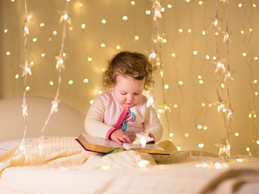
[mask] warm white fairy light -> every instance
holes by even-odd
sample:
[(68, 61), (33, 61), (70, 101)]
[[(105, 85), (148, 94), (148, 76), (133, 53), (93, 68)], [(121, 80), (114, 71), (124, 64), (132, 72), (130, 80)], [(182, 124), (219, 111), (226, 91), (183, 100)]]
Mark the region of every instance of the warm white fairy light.
[(92, 100), (91, 99), (90, 104), (93, 104), (94, 100)]
[(139, 36), (136, 35), (134, 38), (135, 40), (139, 40)]
[(103, 43), (101, 45), (101, 47), (105, 48), (103, 47), (107, 46)]
[(100, 21), (104, 24), (107, 22), (105, 21), (107, 20), (103, 19)]
[(57, 35), (57, 31), (53, 31), (53, 35)]
[[(46, 120), (43, 127), (42, 128), (41, 133), (43, 134), (48, 124), (52, 114), (58, 112), (58, 106), (60, 102), (59, 97), (58, 99), (61, 85), (61, 75), (62, 69), (65, 69), (64, 62), (66, 58), (66, 54), (63, 52), (64, 48), (64, 43), (66, 35), (67, 23), (71, 24), (70, 23), (69, 13), (68, 10), (68, 1), (66, 1), (66, 7), (64, 11), (57, 11), (61, 14), (60, 21), (61, 22), (63, 22), (63, 30), (61, 43), (61, 47), (59, 53), (59, 55), (55, 57), (56, 61), (56, 68), (58, 71), (59, 77), (58, 75), (58, 79), (57, 90), (54, 99), (51, 103), (52, 105), (50, 111)], [(44, 145), (43, 140), (44, 142), (44, 136), (42, 135), (40, 139), (38, 144), (38, 148), (39, 154), (41, 154), (43, 149), (44, 149)], [(56, 30), (55, 32), (54, 30), (53, 35), (57, 34)]]
[(148, 167), (146, 166), (150, 165), (150, 162), (147, 160), (141, 160), (138, 162), (138, 166), (141, 168)]
[(124, 21), (128, 19), (128, 17), (127, 16), (123, 16), (123, 18), (122, 18)]
[(70, 86), (71, 85), (73, 84), (73, 80), (69, 80), (68, 82)]
[(8, 51), (7, 50), (6, 55), (10, 55), (12, 54)]
[(135, 5), (135, 1), (131, 1), (131, 5)]

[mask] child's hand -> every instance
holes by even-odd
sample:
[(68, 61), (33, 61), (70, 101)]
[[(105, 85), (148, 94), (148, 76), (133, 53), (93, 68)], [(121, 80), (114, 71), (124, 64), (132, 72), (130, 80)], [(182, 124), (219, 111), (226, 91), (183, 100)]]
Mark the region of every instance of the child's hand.
[(111, 133), (110, 138), (117, 143), (121, 145), (122, 145), (122, 144), (127, 142), (132, 143), (132, 141), (130, 137), (125, 133), (123, 131), (116, 129), (118, 130), (115, 130)]

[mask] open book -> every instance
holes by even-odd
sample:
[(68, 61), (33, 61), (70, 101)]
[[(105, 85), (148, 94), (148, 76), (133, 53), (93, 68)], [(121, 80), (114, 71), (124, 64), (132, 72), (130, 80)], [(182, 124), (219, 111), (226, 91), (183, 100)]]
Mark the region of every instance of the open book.
[(162, 148), (155, 144), (146, 144), (145, 148), (140, 145), (134, 145), (129, 143), (125, 143), (122, 145), (120, 145), (114, 141), (101, 138), (82, 133), (76, 139), (81, 145), (85, 150), (90, 151), (101, 153), (107, 153), (113, 151), (114, 149), (121, 150), (134, 150), (140, 152), (148, 153), (153, 154), (164, 155), (168, 155), (168, 153)]

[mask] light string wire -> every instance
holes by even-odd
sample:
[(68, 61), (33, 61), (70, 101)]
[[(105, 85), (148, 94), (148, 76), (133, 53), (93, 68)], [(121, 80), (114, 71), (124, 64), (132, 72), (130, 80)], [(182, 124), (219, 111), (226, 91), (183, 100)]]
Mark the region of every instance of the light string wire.
[[(205, 141), (204, 135), (204, 131), (202, 128), (203, 125), (200, 125), (199, 122), (201, 115), (204, 110), (204, 107), (203, 107), (201, 102), (198, 100), (197, 96), (197, 92), (198, 90), (196, 84), (200, 82), (198, 81), (203, 81), (202, 78), (203, 77), (199, 75), (197, 80), (194, 71), (194, 59), (197, 54), (193, 53), (191, 55), (190, 69), (191, 71), (191, 76), (193, 80), (192, 88), (193, 90), (193, 98), (196, 104), (197, 103), (200, 107), (200, 109), (198, 113), (194, 122), (194, 128), (199, 130), (197, 131), (200, 133), (201, 143), (199, 143), (199, 148), (204, 149)], [(188, 31), (188, 32), (193, 34), (193, 37), (191, 47), (194, 53), (194, 46), (196, 37), (196, 33), (193, 29), (193, 20), (194, 14), (193, 10), (194, 8), (194, 4), (192, 0), (191, 2), (191, 10), (190, 14), (191, 22), (191, 27)], [(205, 119), (203, 119), (203, 124), (205, 121)], [(198, 92), (199, 94), (201, 93), (199, 92)], [(183, 134), (186, 135), (188, 134)], [(203, 98), (203, 95), (202, 96)]]
[[(215, 0), (215, 5), (216, 13), (214, 22), (212, 24), (215, 28), (215, 37), (216, 57), (216, 61), (214, 64), (216, 65), (216, 69), (215, 73), (217, 73), (216, 91), (218, 99), (217, 104), (216, 102), (217, 106), (218, 112), (222, 112), (222, 113), (224, 124), (223, 138), (221, 144), (216, 144), (217, 147), (218, 145), (219, 151), (219, 156), (223, 156), (225, 160), (228, 160), (228, 157), (230, 157), (230, 148), (229, 134), (230, 124), (232, 117), (233, 109), (231, 106), (231, 104), (229, 92), (229, 83), (230, 79), (233, 80), (231, 76), (230, 68), (229, 63), (229, 47), (228, 43), (230, 35), (228, 27), (228, 20), (227, 16), (228, 0), (223, 0), (224, 5), (225, 3), (226, 21), (226, 32), (222, 32), (221, 29), (219, 22), (218, 15), (218, 5), (217, 0)], [(221, 72), (225, 77), (224, 81), (228, 80), (227, 87), (227, 92), (228, 96), (229, 108), (227, 109), (225, 105), (225, 101), (223, 101), (219, 93), (219, 83)], [(224, 37), (223, 42), (227, 41), (227, 54), (226, 59), (222, 60), (221, 60), (219, 56), (218, 43), (218, 36), (219, 32), (220, 32), (224, 33)], [(226, 62), (227, 64), (227, 71), (224, 63)], [(229, 121), (227, 124), (227, 119), (228, 117)], [(227, 118), (226, 118), (225, 112), (226, 114), (227, 112)]]
[[(199, 112), (196, 117), (195, 122), (195, 127), (199, 130), (200, 134), (202, 140), (199, 146), (202, 150), (205, 148), (205, 131), (206, 131), (208, 127), (205, 124), (207, 120), (208, 112), (208, 107), (212, 106), (211, 105), (210, 101), (206, 98), (204, 94), (206, 83), (206, 76), (202, 76), (204, 75), (204, 71), (203, 70), (206, 64), (207, 57), (206, 53), (208, 49), (208, 42), (206, 37), (207, 33), (207, 30), (205, 24), (205, 17), (207, 10), (207, 1), (204, 1), (202, 5), (204, 6), (203, 19), (202, 24), (203, 22), (203, 29), (202, 33), (205, 38), (204, 39), (205, 43), (205, 47), (204, 52), (205, 50), (205, 56), (203, 60), (202, 66), (200, 67), (201, 75), (198, 75), (198, 80), (197, 77), (195, 81), (196, 85), (198, 82), (201, 86), (201, 90), (200, 95), (201, 95), (201, 99), (204, 100), (206, 103), (203, 102), (197, 102), (201, 107), (200, 111)], [(201, 117), (201, 115), (204, 111), (204, 115), (202, 121), (201, 120), (202, 125), (201, 126), (198, 122)], [(207, 102), (208, 106), (206, 106), (206, 105)]]
[[(167, 111), (171, 112), (169, 105), (167, 104), (165, 99), (164, 84), (164, 77), (163, 64), (161, 58), (162, 58), (161, 51), (161, 45), (163, 42), (163, 35), (160, 34), (159, 29), (159, 18), (162, 18), (161, 10), (161, 6), (158, 0), (153, 0), (153, 4), (152, 7), (153, 13), (154, 29), (152, 37), (152, 53), (151, 53), (149, 58), (151, 59), (153, 71), (152, 72), (152, 78), (154, 81), (154, 73), (155, 65), (159, 66), (160, 76), (161, 77), (162, 91), (163, 105), (160, 105), (159, 108), (163, 111), (161, 112), (166, 114), (167, 132), (167, 136), (169, 135), (170, 131), (170, 125)], [(152, 86), (150, 90), (151, 92), (151, 96), (154, 96), (153, 95), (153, 88)], [(154, 98), (152, 97), (152, 101), (154, 101)]]
[(22, 76), (24, 76), (24, 86), (23, 99), (22, 110), (25, 126), (24, 124), (24, 128), (23, 137), (21, 143), (19, 147), (19, 151), (26, 153), (25, 144), (25, 139), (27, 131), (28, 125), (27, 121), (28, 111), (28, 106), (26, 102), (26, 93), (27, 75), (30, 74), (31, 76), (31, 68), (33, 64), (29, 64), (28, 62), (28, 58), (27, 41), (29, 33), (28, 15), (27, 6), (27, 2), (26, 0), (24, 1), (25, 7), (25, 14), (24, 31), (23, 33), (24, 37), (24, 47), (25, 57), (25, 61), (23, 65), (19, 65), (23, 68), (23, 71)]
[(56, 61), (56, 68), (58, 71), (59, 75), (58, 80), (58, 84), (57, 89), (54, 100), (50, 103), (52, 103), (51, 109), (45, 122), (43, 127), (42, 128), (41, 132), (42, 134), (38, 145), (39, 153), (41, 154), (44, 147), (43, 144), (44, 138), (43, 134), (47, 126), (52, 114), (58, 112), (58, 106), (60, 102), (59, 97), (60, 90), (61, 84), (61, 77), (62, 69), (65, 69), (64, 62), (66, 59), (65, 55), (64, 57), (63, 55), (64, 45), (66, 34), (66, 27), (68, 22), (70, 25), (70, 21), (68, 9), (68, 1), (66, 1), (66, 6), (64, 11), (59, 11), (57, 12), (61, 15), (60, 19), (60, 23), (64, 20), (62, 38), (61, 43), (61, 47), (59, 53), (59, 55), (55, 57)]
[[(176, 26), (175, 27), (176, 31), (175, 29), (176, 36), (173, 36), (172, 43), (172, 45), (174, 53), (172, 53), (172, 58), (173, 56), (174, 60), (172, 60), (172, 66), (175, 72), (175, 74), (174, 78), (178, 91), (179, 91), (178, 94), (180, 94), (180, 98), (179, 98), (181, 101), (177, 103), (174, 103), (173, 108), (176, 109), (177, 109), (176, 117), (178, 121), (179, 127), (179, 131), (182, 133), (183, 130), (182, 127), (181, 117), (180, 117), (182, 110), (182, 105), (184, 104), (185, 100), (185, 98), (183, 94), (182, 87), (179, 83), (179, 70), (178, 65), (179, 65), (178, 61), (179, 57), (178, 53), (177, 48), (174, 44), (178, 38), (178, 30), (177, 32), (178, 26), (178, 22), (176, 8), (178, 6), (174, 5), (173, 6), (173, 17), (175, 21)], [(180, 151), (181, 147), (181, 135), (180, 135), (177, 141), (177, 147)], [(174, 135), (173, 133), (170, 133), (170, 139), (172, 142)], [(176, 3), (175, 1), (174, 3)]]
[[(255, 82), (254, 84), (254, 77), (255, 77), (251, 64), (252, 63), (254, 59), (252, 59), (253, 55), (253, 48), (251, 45), (251, 41), (253, 33), (253, 27), (252, 29), (251, 19), (253, 12), (253, 4), (251, 0), (250, 1), (251, 9), (250, 14), (248, 20), (250, 35), (248, 39), (248, 43), (247, 48), (250, 52), (250, 57), (248, 62), (247, 60), (248, 58), (246, 57), (245, 59), (246, 63), (249, 68), (250, 71), (249, 84), (251, 87), (252, 91), (256, 91), (252, 93), (249, 100), (249, 110), (250, 108), (249, 118), (252, 118), (253, 120), (252, 133), (252, 141), (248, 147), (247, 146), (246, 150), (250, 156), (252, 156), (251, 147), (256, 143), (257, 139), (257, 129), (256, 122), (257, 118), (258, 110), (256, 106), (255, 99), (255, 92), (257, 91), (256, 84)], [(244, 6), (243, 6), (244, 13), (246, 14)], [(241, 3), (244, 5), (244, 1)]]

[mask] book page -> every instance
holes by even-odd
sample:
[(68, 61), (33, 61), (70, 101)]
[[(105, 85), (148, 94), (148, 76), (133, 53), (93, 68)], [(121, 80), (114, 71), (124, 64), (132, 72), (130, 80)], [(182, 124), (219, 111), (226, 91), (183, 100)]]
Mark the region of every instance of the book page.
[(85, 134), (83, 134), (85, 138), (90, 144), (93, 144), (101, 146), (112, 147), (116, 148), (118, 147), (123, 148), (123, 147), (119, 145), (119, 144), (115, 142), (110, 140), (104, 139), (97, 137)]
[(128, 150), (131, 149), (142, 149), (157, 150), (164, 150), (164, 149), (155, 144), (147, 144), (145, 145), (147, 146), (143, 147), (140, 145), (134, 145), (129, 143), (125, 143), (124, 142), (123, 147)]

